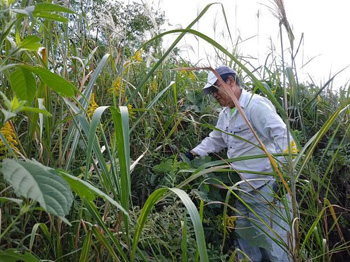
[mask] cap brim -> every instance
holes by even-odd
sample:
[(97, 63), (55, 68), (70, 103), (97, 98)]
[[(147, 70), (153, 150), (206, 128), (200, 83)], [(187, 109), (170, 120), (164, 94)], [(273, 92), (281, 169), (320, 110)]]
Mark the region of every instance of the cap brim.
[(206, 84), (203, 88), (203, 93), (205, 94), (209, 94), (210, 92), (210, 88), (216, 83), (217, 79), (217, 78), (211, 71), (208, 76), (208, 82)]

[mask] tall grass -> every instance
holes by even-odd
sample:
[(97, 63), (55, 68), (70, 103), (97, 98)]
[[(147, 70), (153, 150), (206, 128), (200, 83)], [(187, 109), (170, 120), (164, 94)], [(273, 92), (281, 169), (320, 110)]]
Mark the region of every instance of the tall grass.
[[(222, 155), (189, 161), (178, 162), (177, 155), (197, 144), (214, 126), (217, 114), (216, 105), (201, 94), (200, 88), (206, 77), (205, 71), (184, 69), (193, 67), (174, 53), (176, 46), (186, 34), (194, 35), (209, 43), (239, 69), (247, 87), (269, 98), (275, 106), (300, 146), (300, 151), (294, 159), (290, 151), (288, 168), (280, 171), (276, 179), (287, 180), (284, 187), (292, 194), (293, 216), (286, 218), (295, 235), (295, 241), (283, 243), (268, 225), (265, 233), (290, 253), (294, 261), (331, 261), (336, 253), (347, 254), (350, 242), (344, 232), (346, 212), (336, 191), (338, 184), (333, 184), (338, 172), (345, 172), (348, 161), (349, 129), (346, 124), (349, 117), (349, 90), (341, 92), (339, 96), (325, 92), (323, 87), (311, 90), (297, 81), (294, 45), (291, 29), (284, 23), (289, 38), (292, 61), (288, 68), (283, 60), (281, 66), (266, 65), (258, 70), (235, 54), (227, 51), (220, 43), (192, 28), (215, 4), (207, 5), (187, 28), (160, 33), (134, 50), (122, 45), (115, 49), (115, 42), (128, 40), (125, 27), (116, 34), (105, 27), (98, 27), (96, 35), (90, 34), (87, 29), (94, 27), (88, 20), (93, 8), (100, 8), (104, 1), (96, 2), (84, 7), (72, 4), (70, 8), (44, 2), (31, 7), (25, 0), (12, 3), (2, 2), (1, 31), (1, 61), (0, 65), (2, 100), (1, 104), (2, 114), (1, 124), (2, 158), (8, 158), (2, 164), (1, 197), (0, 258), (12, 261), (19, 259), (31, 261), (47, 260), (64, 261), (134, 261), (165, 260), (178, 261), (187, 257), (189, 261), (233, 260), (240, 251), (232, 246), (233, 230), (227, 226), (226, 217), (234, 217), (233, 198), (239, 199), (237, 192), (239, 184), (223, 178), (231, 176), (230, 162), (266, 157), (274, 164), (276, 160), (268, 152), (243, 158), (227, 159)], [(44, 189), (51, 184), (37, 174), (48, 177), (68, 193), (64, 196)], [(177, 34), (171, 47), (161, 53), (159, 44), (163, 36)], [(49, 198), (63, 200), (50, 210), (43, 200)], [(33, 195), (28, 187), (16, 182), (19, 178), (28, 181), (27, 186), (39, 184)], [(10, 137), (3, 127), (10, 123), (13, 131)], [(70, 206), (69, 195), (74, 194), (74, 200)], [(283, 20), (288, 22), (279, 4)], [(260, 79), (260, 75), (267, 73), (267, 79)], [(226, 198), (219, 195), (228, 192)], [(154, 50), (148, 49), (154, 43)]]

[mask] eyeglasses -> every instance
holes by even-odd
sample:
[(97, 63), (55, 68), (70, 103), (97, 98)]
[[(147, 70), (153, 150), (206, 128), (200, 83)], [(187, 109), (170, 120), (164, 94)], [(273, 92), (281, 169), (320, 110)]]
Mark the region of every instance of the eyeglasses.
[(218, 88), (220, 87), (214, 85), (208, 88), (208, 94), (212, 95), (213, 94), (218, 92)]
[(212, 94), (211, 95), (218, 92), (219, 90), (222, 86), (222, 85), (221, 83), (217, 81), (216, 83), (218, 83), (213, 85), (209, 88), (208, 94)]

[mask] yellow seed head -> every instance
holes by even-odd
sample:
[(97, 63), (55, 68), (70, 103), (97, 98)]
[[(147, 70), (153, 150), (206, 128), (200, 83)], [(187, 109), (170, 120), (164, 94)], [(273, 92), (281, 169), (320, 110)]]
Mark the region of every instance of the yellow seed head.
[(119, 97), (121, 95), (123, 96), (125, 93), (125, 89), (124, 89), (121, 76), (119, 76), (116, 81), (114, 81), (112, 86), (109, 90), (108, 88), (108, 93), (113, 94), (114, 94)]
[[(15, 131), (12, 126), (10, 122), (9, 121), (5, 123), (5, 125), (1, 128), (1, 132), (2, 134), (6, 139), (9, 145), (15, 152), (20, 150), (17, 148), (18, 144), (17, 137)], [(0, 159), (7, 157), (8, 150), (2, 140), (0, 140)]]
[(98, 105), (95, 100), (95, 94), (93, 93), (90, 100), (89, 106), (87, 112), (88, 117), (91, 118), (94, 112), (98, 107)]
[(151, 84), (151, 90), (156, 93), (158, 90), (158, 85), (156, 80), (154, 80)]
[(294, 141), (293, 139), (290, 144), (290, 146), (284, 150), (283, 153), (287, 153), (285, 154), (289, 153), (289, 147), (290, 147), (291, 153), (293, 154), (297, 154), (299, 150), (298, 149), (295, 142)]
[(137, 51), (131, 58), (131, 60), (137, 61), (138, 62), (142, 62), (141, 50)]

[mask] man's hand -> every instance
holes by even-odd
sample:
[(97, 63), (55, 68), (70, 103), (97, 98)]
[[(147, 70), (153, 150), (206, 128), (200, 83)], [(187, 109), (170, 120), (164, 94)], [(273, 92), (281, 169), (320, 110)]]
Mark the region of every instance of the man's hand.
[[(191, 162), (196, 156), (196, 154), (194, 152), (190, 151), (187, 152), (183, 154), (187, 157), (185, 158), (188, 158)], [(179, 154), (177, 159), (178, 161), (182, 161), (181, 155)]]

